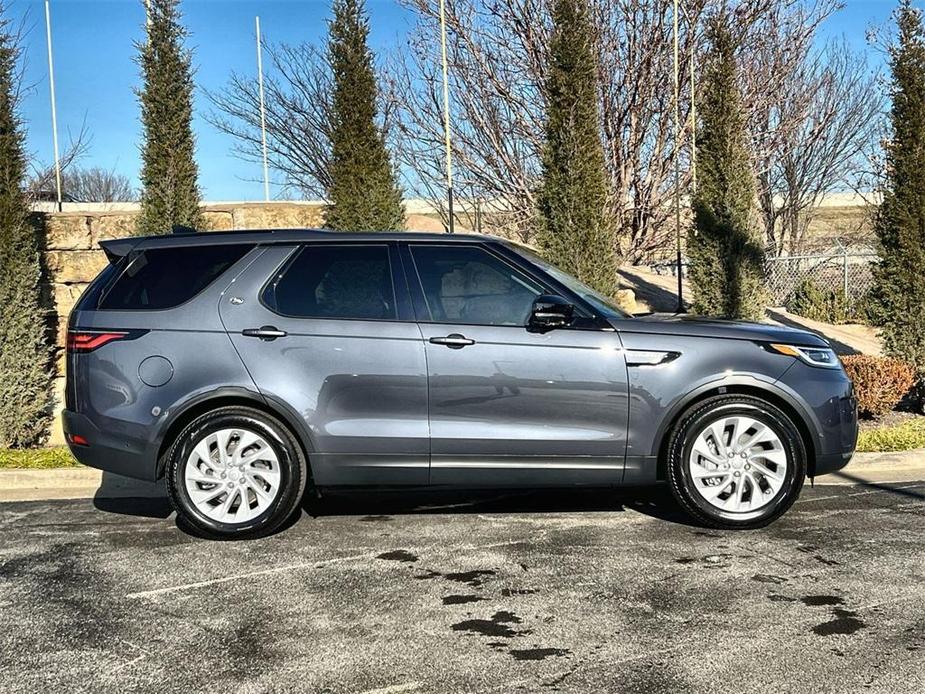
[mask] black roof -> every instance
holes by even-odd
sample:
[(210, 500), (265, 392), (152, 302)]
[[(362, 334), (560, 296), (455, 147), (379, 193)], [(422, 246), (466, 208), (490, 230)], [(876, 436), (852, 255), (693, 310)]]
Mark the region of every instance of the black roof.
[(314, 229), (268, 229), (264, 230), (237, 230), (210, 232), (184, 233), (116, 239), (101, 241), (100, 245), (110, 258), (126, 256), (130, 251), (151, 248), (235, 244), (280, 244), (309, 241), (359, 242), (368, 241), (433, 241), (459, 243), (499, 240), (495, 237), (470, 233), (372, 232), (342, 232)]

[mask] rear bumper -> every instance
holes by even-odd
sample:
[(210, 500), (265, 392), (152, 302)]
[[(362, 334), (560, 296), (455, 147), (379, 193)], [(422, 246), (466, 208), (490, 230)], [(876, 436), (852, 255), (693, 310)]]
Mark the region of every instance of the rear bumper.
[(853, 456), (853, 451), (837, 454), (821, 455), (816, 457), (814, 475), (819, 476), (832, 473), (842, 469), (848, 464)]
[[(151, 459), (146, 447), (133, 445), (133, 439), (120, 432), (102, 430), (86, 417), (66, 409), (62, 414), (63, 429), (71, 452), (81, 464), (127, 477), (149, 481), (156, 481), (156, 461)], [(74, 445), (70, 440), (74, 434), (88, 441), (89, 445)]]

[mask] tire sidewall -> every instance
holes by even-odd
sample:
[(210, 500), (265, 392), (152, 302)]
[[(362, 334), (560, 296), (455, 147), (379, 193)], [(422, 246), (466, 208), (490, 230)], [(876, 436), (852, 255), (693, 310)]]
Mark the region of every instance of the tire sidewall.
[[(261, 417), (243, 413), (219, 413), (206, 414), (197, 419), (181, 433), (171, 453), (169, 481), (178, 510), (194, 526), (216, 536), (229, 538), (254, 534), (262, 530), (269, 530), (285, 520), (279, 516), (290, 508), (292, 494), (297, 494), (301, 485), (298, 477), (301, 473), (296, 451), (291, 450), (292, 444), (277, 424)], [(248, 430), (264, 438), (276, 454), (280, 469), (280, 487), (277, 496), (266, 510), (258, 516), (243, 523), (224, 523), (210, 518), (199, 509), (189, 496), (185, 481), (185, 473), (188, 460), (195, 447), (202, 439), (219, 430), (229, 428)]]
[[(744, 400), (734, 400), (727, 396), (723, 402), (697, 409), (681, 423), (672, 443), (670, 454), (671, 471), (676, 485), (684, 496), (686, 502), (695, 508), (699, 516), (724, 525), (749, 527), (763, 525), (780, 516), (791, 506), (802, 487), (806, 466), (806, 454), (801, 435), (788, 416), (772, 405)], [(748, 416), (772, 428), (782, 442), (787, 458), (787, 468), (784, 482), (770, 503), (755, 511), (742, 513), (724, 511), (712, 505), (697, 491), (688, 463), (697, 436), (708, 425), (718, 420), (738, 414)]]

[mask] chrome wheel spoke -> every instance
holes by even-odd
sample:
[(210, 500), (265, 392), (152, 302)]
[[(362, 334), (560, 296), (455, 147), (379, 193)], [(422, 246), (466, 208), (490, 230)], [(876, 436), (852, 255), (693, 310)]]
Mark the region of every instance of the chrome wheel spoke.
[(729, 420), (732, 430), (730, 437), (730, 448), (735, 449), (740, 448), (740, 440), (750, 428), (755, 423), (753, 419), (746, 417), (734, 417)]
[(766, 478), (768, 478), (777, 482), (782, 482), (784, 478), (783, 472), (779, 472), (771, 469), (760, 459), (752, 459), (751, 464), (758, 472)]
[(237, 490), (239, 501), (234, 516), (236, 522), (242, 522), (249, 519), (251, 512), (251, 504), (248, 491), (246, 487), (242, 487)]
[[(725, 428), (722, 423), (718, 422), (711, 427), (708, 431), (712, 436), (720, 456), (726, 456), (728, 449), (726, 442)], [(701, 437), (707, 434), (707, 432), (701, 433)]]
[(727, 470), (717, 469), (711, 469), (705, 466), (695, 464), (691, 466), (691, 474), (694, 479), (698, 479), (720, 477), (728, 475)]
[[(777, 448), (767, 450), (762, 450), (753, 452), (753, 457), (760, 460), (763, 459), (779, 467), (787, 465), (787, 457), (782, 448)], [(780, 445), (778, 441), (778, 446)]]
[(733, 478), (728, 474), (715, 484), (707, 487), (698, 487), (698, 489), (703, 496), (708, 500), (713, 501), (725, 491), (729, 488), (730, 482)]
[(777, 437), (766, 425), (753, 420), (753, 430), (744, 440), (740, 442), (741, 449), (750, 449), (762, 443), (771, 442)]
[(223, 470), (224, 466), (217, 460), (217, 453), (214, 457), (211, 446), (214, 441), (213, 437), (209, 436), (198, 443), (195, 447), (193, 453), (201, 464), (206, 468), (214, 470), (218, 474)]
[(218, 462), (223, 466), (227, 466), (229, 463), (228, 444), (232, 434), (232, 430), (221, 430), (214, 435), (215, 439), (218, 456)]
[(699, 455), (706, 460), (717, 465), (721, 465), (723, 462), (722, 457), (712, 451), (706, 439), (702, 436), (694, 443), (693, 452)]
[(272, 502), (274, 495), (272, 485), (269, 493), (260, 482), (256, 481), (251, 478), (248, 478), (248, 486), (254, 493), (257, 498), (267, 503)]
[(745, 477), (739, 477), (737, 480), (737, 485), (735, 493), (736, 497), (736, 510), (742, 510), (742, 506), (745, 501), (745, 495), (747, 488)]
[(203, 485), (214, 484), (222, 485), (224, 482), (218, 474), (208, 474), (195, 468), (187, 472), (186, 479)]
[(250, 465), (244, 467), (244, 472), (251, 477), (256, 476), (263, 477), (270, 485), (278, 483), (280, 476), (279, 471), (277, 467), (261, 466)]
[(223, 485), (218, 485), (208, 489), (198, 489), (191, 493), (191, 497), (196, 504), (199, 505), (211, 502), (219, 498), (228, 489)]
[(751, 490), (751, 495), (749, 505), (751, 509), (760, 508), (766, 501), (764, 493), (756, 476), (752, 473), (748, 473), (747, 476)]

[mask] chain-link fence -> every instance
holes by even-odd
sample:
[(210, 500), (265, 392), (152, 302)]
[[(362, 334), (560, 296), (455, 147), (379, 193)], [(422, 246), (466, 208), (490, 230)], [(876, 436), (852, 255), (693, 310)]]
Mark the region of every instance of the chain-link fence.
[(811, 282), (815, 289), (825, 292), (832, 292), (842, 298), (848, 306), (852, 306), (863, 300), (873, 284), (872, 267), (878, 256), (872, 253), (858, 253), (845, 249), (838, 252), (821, 255), (782, 256), (768, 259), (766, 263), (767, 286), (774, 305), (786, 305), (795, 290)]
[[(839, 306), (843, 313), (850, 314), (861, 307), (864, 299), (873, 285), (872, 268), (878, 257), (875, 253), (842, 248), (824, 254), (769, 257), (766, 261), (766, 286), (769, 292), (771, 306), (789, 306), (796, 294), (821, 296), (832, 304)], [(677, 277), (677, 261), (653, 263), (648, 268), (657, 274)], [(685, 258), (681, 266), (684, 277), (688, 277), (688, 266)]]

